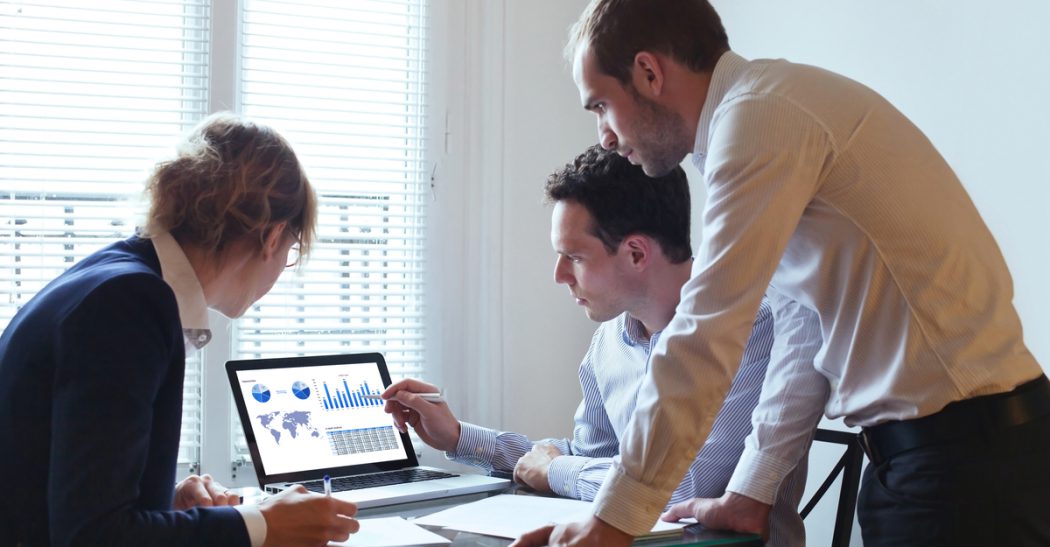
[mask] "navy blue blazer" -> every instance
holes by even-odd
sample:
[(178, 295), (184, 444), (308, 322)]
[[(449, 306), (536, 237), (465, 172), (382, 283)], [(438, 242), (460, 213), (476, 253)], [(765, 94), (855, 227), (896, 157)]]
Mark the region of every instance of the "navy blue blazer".
[(250, 543), (242, 517), (231, 507), (172, 510), (181, 424), (185, 349), (175, 295), (164, 281), (152, 242), (134, 237), (99, 250), (55, 279), (20, 310), (0, 336), (0, 466), (8, 485), (0, 495), (0, 545), (21, 541), (26, 545), (246, 546)]

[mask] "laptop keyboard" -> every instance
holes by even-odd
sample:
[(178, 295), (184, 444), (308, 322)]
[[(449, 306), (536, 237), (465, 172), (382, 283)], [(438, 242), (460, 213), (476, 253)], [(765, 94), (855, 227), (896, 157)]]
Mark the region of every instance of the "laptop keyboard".
[[(459, 475), (432, 470), (415, 468), (355, 476), (343, 477), (331, 479), (332, 492), (370, 488), (388, 485), (431, 480), (454, 477)], [(324, 493), (323, 480), (301, 482), (308, 490), (319, 493)]]

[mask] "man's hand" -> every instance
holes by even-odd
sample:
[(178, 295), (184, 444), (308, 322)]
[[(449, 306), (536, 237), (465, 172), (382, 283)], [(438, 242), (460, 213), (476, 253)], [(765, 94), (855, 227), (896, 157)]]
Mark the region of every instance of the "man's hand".
[(406, 379), (390, 385), (381, 395), (385, 402), (385, 411), (393, 416), (396, 427), (402, 432), (406, 432), (406, 424), (412, 427), (423, 441), (435, 449), (446, 451), (454, 451), (458, 444), (461, 430), (459, 422), (444, 401), (438, 402), (427, 401), (415, 394), (420, 393), (439, 393), (440, 391), (436, 386), (416, 379)]
[(549, 485), (548, 472), (551, 462), (562, 454), (556, 447), (550, 444), (535, 444), (531, 451), (522, 456), (515, 465), (513, 475), (515, 483), (526, 485), (536, 491), (543, 493), (553, 493)]
[(769, 515), (771, 506), (739, 494), (727, 491), (722, 497), (713, 499), (695, 498), (675, 504), (661, 516), (661, 520), (673, 522), (688, 517), (694, 517), (707, 528), (719, 530), (729, 530), (746, 533), (759, 534), (764, 540), (769, 538)]
[(572, 547), (626, 547), (632, 543), (633, 538), (625, 533), (595, 517), (586, 521), (545, 527), (526, 533), (516, 540), (510, 547), (530, 547), (546, 545)]
[(232, 505), (237, 505), (241, 502), (239, 494), (231, 492), (212, 478), (208, 473), (202, 476), (192, 475), (181, 481), (176, 485), (173, 506), (175, 510), (187, 510), (199, 506), (204, 507)]
[(266, 521), (267, 529), (264, 547), (300, 547), (325, 545), (330, 541), (346, 541), (352, 533), (359, 531), (359, 522), (351, 517), (358, 511), (355, 504), (332, 497), (309, 492), (300, 484), (292, 488), (266, 499), (258, 505)]

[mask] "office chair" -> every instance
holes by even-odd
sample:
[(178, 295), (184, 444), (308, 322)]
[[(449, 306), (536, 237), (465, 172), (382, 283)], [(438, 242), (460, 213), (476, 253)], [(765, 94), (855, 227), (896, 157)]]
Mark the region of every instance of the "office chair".
[(846, 450), (824, 481), (799, 514), (804, 520), (841, 472), (843, 477), (839, 496), (831, 547), (849, 547), (856, 506), (861, 472), (864, 456), (858, 434), (817, 428), (814, 440), (845, 445)]

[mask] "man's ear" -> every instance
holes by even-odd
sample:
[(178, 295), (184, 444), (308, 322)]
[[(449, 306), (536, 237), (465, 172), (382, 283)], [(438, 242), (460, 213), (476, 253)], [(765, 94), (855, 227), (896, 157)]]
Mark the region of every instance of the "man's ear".
[(649, 264), (654, 251), (651, 239), (643, 235), (637, 234), (633, 234), (628, 236), (621, 242), (620, 249), (624, 253), (630, 258), (632, 266), (640, 270), (646, 268)]
[(632, 81), (636, 89), (644, 96), (651, 98), (660, 96), (665, 82), (665, 75), (662, 60), (655, 54), (645, 51), (640, 51), (635, 56), (632, 68)]

